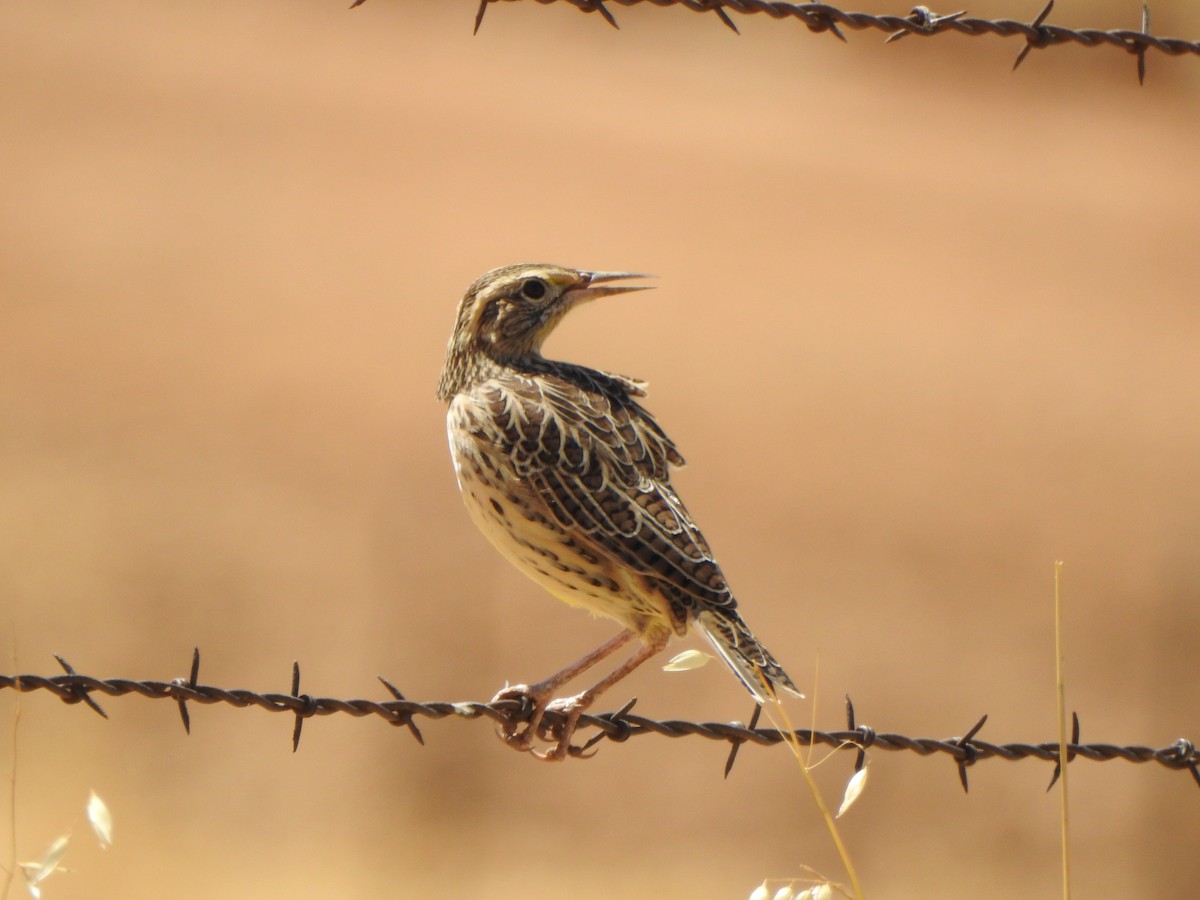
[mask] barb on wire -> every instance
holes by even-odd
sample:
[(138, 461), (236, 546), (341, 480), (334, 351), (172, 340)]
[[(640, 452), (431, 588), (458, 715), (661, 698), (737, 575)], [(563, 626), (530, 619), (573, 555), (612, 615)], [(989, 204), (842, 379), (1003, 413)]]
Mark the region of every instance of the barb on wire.
[(293, 729), (292, 744), (293, 753), (298, 750), (299, 743), (304, 720), (314, 714), (315, 702), (313, 698), (306, 694), (299, 694), (300, 676), (300, 670), (298, 661), (294, 661), (292, 670), (291, 695), (303, 704), (301, 708), (295, 709), (295, 720)]
[[(965, 10), (941, 16), (924, 6), (916, 6), (908, 16), (882, 15), (846, 11), (825, 3), (789, 3), (772, 0), (606, 0), (611, 4), (629, 7), (645, 3), (657, 6), (680, 6), (692, 12), (714, 12), (722, 23), (736, 33), (741, 33), (729, 13), (740, 15), (763, 14), (775, 20), (792, 19), (799, 21), (814, 33), (829, 32), (845, 42), (841, 29), (881, 31), (886, 34), (885, 43), (891, 43), (909, 34), (927, 37), (954, 32), (971, 38), (987, 34), (1002, 37), (1023, 37), (1026, 43), (1019, 54), (1013, 68), (1017, 68), (1032, 49), (1072, 43), (1087, 47), (1109, 46), (1122, 49), (1137, 56), (1139, 83), (1144, 82), (1146, 51), (1152, 50), (1174, 56), (1188, 54), (1200, 56), (1200, 42), (1156, 37), (1150, 34), (1148, 6), (1143, 5), (1140, 29), (1073, 29), (1044, 23), (1054, 5), (1051, 0), (1032, 22), (967, 17)], [(615, 28), (619, 27), (615, 17), (602, 0), (537, 0), (542, 6), (561, 1), (587, 13), (597, 13)], [(474, 23), (475, 32), (479, 30), (488, 6), (501, 0), (479, 0)], [(353, 0), (350, 9), (362, 5), (366, 0)]]
[[(1072, 736), (1068, 745), (1070, 747), (1078, 744), (1080, 737), (1080, 721), (1077, 713), (1072, 712)], [(1062, 760), (1056, 760), (1053, 773), (1047, 788), (1047, 793), (1055, 786), (1062, 773)], [(1074, 753), (1068, 748), (1067, 758), (1066, 762), (1069, 764), (1074, 757)]]
[(857, 747), (857, 753), (854, 771), (858, 772), (862, 770), (866, 762), (866, 752), (875, 742), (875, 730), (868, 726), (857, 726), (854, 706), (850, 696), (845, 696), (847, 720), (847, 729), (860, 735), (861, 739), (853, 742)]
[[(60, 699), (69, 704), (83, 702), (102, 717), (108, 719), (107, 714), (91, 696), (86, 689), (80, 688), (67, 691), (60, 695)], [(58, 654), (54, 654), (58, 663), (69, 676), (76, 676), (75, 671), (71, 665)]]
[(1027, 43), (1021, 50), (1015, 60), (1013, 66), (1014, 71), (1018, 68), (1032, 49), (1036, 47), (1040, 48), (1047, 46), (1051, 38), (1051, 33), (1049, 29), (1043, 30), (1043, 23), (1053, 9), (1054, 0), (1047, 0), (1046, 4), (1030, 26), (1030, 34), (1026, 35)]
[[(511, 728), (529, 721), (531, 705), (518, 699), (489, 702), (409, 701), (389, 680), (380, 679), (393, 699), (384, 701), (319, 697), (299, 693), (299, 664), (293, 663), (291, 693), (262, 693), (241, 689), (226, 689), (198, 683), (199, 650), (192, 655), (190, 678), (167, 681), (97, 678), (77, 673), (68, 662), (56, 656), (66, 675), (0, 675), (0, 688), (24, 693), (47, 691), (70, 705), (81, 702), (108, 718), (91, 695), (119, 696), (132, 695), (177, 702), (186, 732), (192, 728), (186, 703), (223, 704), (243, 708), (252, 706), (272, 712), (290, 713), (294, 716), (293, 749), (297, 749), (303, 720), (337, 714), (378, 717), (393, 725), (406, 727), (419, 744), (426, 742), (413, 717), (485, 719)], [(976, 737), (987, 721), (986, 714), (961, 738), (931, 739), (879, 732), (856, 722), (854, 706), (847, 697), (847, 730), (828, 732), (800, 728), (791, 734), (771, 728), (757, 728), (759, 707), (748, 724), (659, 720), (632, 714), (633, 700), (615, 712), (581, 717), (578, 727), (598, 729), (574, 757), (604, 741), (619, 743), (648, 733), (671, 737), (695, 736), (730, 743), (731, 749), (725, 769), (727, 775), (743, 744), (770, 746), (794, 739), (804, 746), (819, 744), (856, 752), (860, 768), (867, 749), (947, 756), (955, 763), (964, 790), (968, 789), (966, 768), (987, 759), (1038, 759), (1055, 763), (1055, 779), (1061, 773), (1058, 742), (993, 744)], [(1067, 763), (1078, 757), (1098, 762), (1120, 759), (1136, 763), (1154, 762), (1169, 769), (1189, 771), (1200, 787), (1200, 753), (1193, 742), (1182, 738), (1164, 748), (1079, 743), (1079, 722), (1076, 714), (1071, 742), (1067, 746)], [(544, 712), (541, 736), (552, 735), (564, 723), (565, 715), (550, 708)]]
[[(418, 727), (413, 720), (411, 712), (410, 714), (398, 716), (396, 721), (392, 722), (393, 726), (406, 725), (413, 737), (424, 747), (425, 742), (423, 736)], [(379, 675), (379, 680), (398, 702), (406, 702), (404, 695), (391, 683), (386, 679)]]
[(973, 765), (980, 757), (978, 746), (973, 740), (974, 736), (980, 731), (987, 721), (988, 717), (985, 713), (968, 732), (964, 737), (955, 739), (951, 742), (963, 752), (956, 760), (960, 782), (965, 793), (969, 792), (967, 772), (967, 767)]
[[(960, 18), (966, 14), (965, 10), (947, 15), (938, 15), (926, 7), (920, 5), (913, 8), (912, 12), (908, 18), (919, 29), (919, 33), (926, 34), (935, 33), (942, 23), (952, 21)], [(901, 29), (890, 34), (883, 43), (892, 43), (904, 37), (913, 32)]]
[[(731, 738), (732, 745), (724, 768), (724, 777), (727, 779), (733, 767), (744, 740), (739, 738)], [(761, 715), (763, 707), (761, 703), (756, 703), (755, 708), (751, 716), (747, 729), (751, 731), (755, 730)], [(735, 722), (734, 725), (740, 725), (740, 723)]]
[[(1134, 53), (1137, 57), (1137, 69), (1139, 85), (1143, 85), (1145, 76), (1145, 56), (1146, 44), (1130, 46), (1130, 51)], [(1140, 30), (1143, 35), (1149, 36), (1150, 32), (1150, 16), (1148, 4), (1143, 3), (1142, 10), (1141, 28)]]
[[(172, 680), (172, 686), (186, 687), (193, 690), (197, 687), (200, 659), (199, 647), (194, 648), (189, 678), (186, 682), (180, 678)], [(186, 700), (182, 697), (177, 697), (178, 708), (184, 728), (186, 733), (190, 735), (190, 716), (186, 704)]]

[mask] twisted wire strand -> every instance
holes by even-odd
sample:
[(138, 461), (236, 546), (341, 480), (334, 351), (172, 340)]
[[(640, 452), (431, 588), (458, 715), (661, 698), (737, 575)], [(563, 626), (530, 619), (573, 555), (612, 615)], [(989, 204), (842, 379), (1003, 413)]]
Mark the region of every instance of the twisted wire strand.
[[(605, 2), (625, 7), (647, 4), (661, 7), (680, 6), (695, 12), (734, 13), (740, 15), (761, 14), (776, 20), (790, 18), (799, 20), (815, 31), (824, 31), (834, 24), (854, 30), (876, 30), (890, 34), (901, 31), (922, 36), (931, 36), (952, 31), (972, 37), (988, 34), (1004, 37), (1020, 36), (1040, 47), (1074, 42), (1086, 47), (1108, 45), (1134, 52), (1140, 49), (1151, 49), (1171, 55), (1200, 54), (1200, 42), (1154, 36), (1143, 30), (1115, 29), (1076, 29), (1044, 24), (1036, 20), (1028, 23), (1005, 19), (997, 20), (967, 17), (963, 12), (941, 16), (920, 5), (907, 17), (844, 11), (826, 3), (795, 4), (768, 0), (535, 0), (542, 5), (564, 2), (584, 12), (600, 12), (609, 22), (616, 19), (605, 8)], [(502, 0), (482, 0), (483, 7)], [(1049, 3), (1046, 12), (1054, 6)]]
[[(887, 34), (885, 44), (910, 35), (926, 37), (949, 33), (975, 37), (983, 35), (1025, 38), (1025, 43), (1013, 64), (1015, 70), (1032, 50), (1072, 43), (1087, 47), (1105, 46), (1122, 49), (1136, 57), (1139, 82), (1144, 81), (1146, 51), (1151, 50), (1173, 56), (1189, 54), (1200, 56), (1200, 42), (1151, 35), (1148, 5), (1142, 4), (1140, 29), (1073, 29), (1044, 23), (1053, 8), (1055, 0), (1049, 0), (1036, 17), (1029, 22), (968, 17), (965, 10), (941, 16), (923, 5), (915, 6), (909, 16), (881, 15), (846, 11), (826, 3), (789, 3), (770, 0), (535, 0), (542, 5), (564, 2), (586, 13), (597, 13), (614, 27), (620, 27), (605, 2), (624, 7), (648, 4), (660, 7), (679, 6), (694, 12), (712, 12), (726, 26), (736, 33), (738, 29), (731, 15), (763, 15), (776, 20), (793, 19), (801, 22), (813, 33), (829, 32), (841, 40), (847, 41), (841, 29), (881, 31)], [(489, 5), (503, 0), (479, 0), (475, 21), (475, 32), (479, 30)], [(352, 0), (351, 9), (364, 4), (367, 0)]]
[[(67, 661), (58, 658), (67, 675), (0, 675), (0, 690), (9, 689), (24, 693), (47, 691), (68, 704), (83, 703), (107, 718), (93, 694), (114, 697), (130, 695), (177, 702), (185, 728), (191, 731), (187, 703), (257, 708), (296, 716), (292, 748), (298, 746), (302, 723), (309, 718), (341, 714), (357, 717), (376, 716), (395, 726), (406, 726), (417, 741), (425, 741), (414, 719), (486, 719), (509, 728), (529, 721), (532, 710), (528, 701), (462, 702), (408, 700), (387, 680), (380, 678), (393, 700), (346, 699), (310, 696), (299, 692), (299, 665), (293, 664), (292, 693), (262, 693), (244, 689), (229, 689), (198, 683), (199, 651), (194, 652), (190, 677), (164, 681), (117, 678), (103, 679), (76, 673)], [(848, 703), (848, 729), (828, 732), (806, 729), (790, 732), (757, 727), (757, 710), (750, 724), (652, 719), (631, 713), (632, 701), (618, 711), (581, 717), (579, 729), (594, 728), (597, 732), (579, 751), (586, 750), (601, 741), (620, 743), (648, 733), (673, 738), (695, 736), (731, 744), (730, 766), (742, 744), (770, 746), (793, 740), (804, 746), (819, 744), (856, 751), (860, 768), (866, 749), (948, 756), (956, 764), (965, 790), (967, 767), (986, 759), (1019, 760), (1033, 758), (1056, 763), (1052, 784), (1059, 772), (1059, 742), (993, 744), (975, 737), (986, 721), (986, 715), (962, 737), (935, 739), (876, 732), (868, 726), (855, 726), (853, 706)], [(1193, 742), (1182, 738), (1164, 748), (1079, 742), (1077, 717), (1075, 731), (1068, 747), (1068, 760), (1080, 757), (1099, 762), (1120, 759), (1136, 763), (1155, 762), (1170, 769), (1189, 771), (1200, 786), (1200, 754)], [(563, 723), (563, 714), (547, 709), (539, 732), (549, 738)]]

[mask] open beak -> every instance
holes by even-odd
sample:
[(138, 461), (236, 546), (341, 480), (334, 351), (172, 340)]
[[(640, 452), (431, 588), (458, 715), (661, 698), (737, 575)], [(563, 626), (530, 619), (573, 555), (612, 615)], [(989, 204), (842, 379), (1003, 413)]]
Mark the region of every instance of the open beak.
[(644, 274), (615, 272), (582, 272), (579, 284), (569, 289), (567, 293), (573, 305), (593, 300), (601, 297), (640, 290), (651, 289), (652, 285), (610, 285), (609, 282), (627, 279), (638, 279), (652, 277)]

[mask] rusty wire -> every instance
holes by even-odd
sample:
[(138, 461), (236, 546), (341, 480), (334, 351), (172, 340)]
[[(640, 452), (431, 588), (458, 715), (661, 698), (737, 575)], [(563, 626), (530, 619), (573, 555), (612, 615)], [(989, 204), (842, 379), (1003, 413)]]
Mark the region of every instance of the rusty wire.
[[(1032, 50), (1072, 43), (1087, 47), (1107, 46), (1122, 49), (1136, 57), (1139, 82), (1144, 82), (1146, 51), (1152, 50), (1174, 56), (1189, 54), (1200, 56), (1200, 42), (1154, 36), (1150, 32), (1149, 7), (1143, 3), (1139, 29), (1072, 29), (1044, 22), (1054, 7), (1054, 0), (1049, 0), (1038, 15), (1029, 22), (968, 17), (965, 10), (941, 16), (924, 6), (916, 6), (908, 16), (882, 15), (845, 11), (825, 3), (788, 3), (769, 0), (607, 0), (611, 3), (626, 7), (647, 3), (657, 6), (680, 6), (695, 12), (713, 12), (732, 32), (740, 31), (729, 13), (741, 15), (763, 14), (777, 20), (789, 18), (798, 20), (814, 33), (828, 32), (846, 42), (842, 29), (879, 31), (887, 34), (885, 44), (910, 35), (929, 37), (952, 32), (972, 37), (988, 34), (1003, 37), (1021, 37), (1026, 41), (1013, 64), (1015, 70)], [(615, 17), (602, 0), (536, 0), (543, 5), (564, 2), (584, 12), (597, 13), (614, 27), (619, 27)], [(488, 6), (502, 0), (480, 0), (475, 19), (475, 31), (479, 30)], [(366, 0), (354, 0), (350, 8), (362, 5)]]
[[(414, 719), (487, 719), (499, 725), (515, 726), (527, 722), (532, 711), (527, 701), (475, 702), (411, 701), (386, 679), (380, 678), (392, 700), (338, 699), (300, 693), (300, 668), (293, 663), (290, 693), (262, 693), (241, 689), (226, 689), (198, 683), (200, 651), (193, 652), (189, 677), (165, 681), (97, 678), (79, 674), (63, 659), (56, 656), (66, 675), (0, 675), (0, 688), (26, 693), (48, 691), (68, 704), (83, 703), (107, 719), (107, 715), (92, 694), (111, 696), (133, 695), (176, 702), (185, 728), (190, 734), (188, 703), (221, 704), (292, 714), (295, 718), (292, 739), (294, 751), (298, 746), (304, 720), (341, 713), (357, 717), (376, 716), (395, 726), (404, 726), (422, 746), (425, 740)], [(1059, 742), (994, 744), (977, 738), (988, 717), (983, 715), (963, 737), (933, 739), (878, 732), (868, 726), (856, 724), (854, 708), (847, 697), (847, 730), (826, 732), (801, 728), (792, 733), (756, 726), (761, 708), (756, 708), (749, 724), (650, 719), (631, 713), (634, 700), (615, 712), (582, 716), (579, 729), (594, 728), (597, 732), (579, 751), (586, 750), (603, 741), (619, 743), (648, 733), (675, 738), (693, 735), (731, 744), (726, 776), (743, 744), (770, 746), (794, 739), (802, 746), (820, 744), (856, 753), (856, 768), (862, 767), (867, 750), (912, 752), (922, 756), (944, 754), (955, 764), (964, 790), (968, 787), (966, 768), (987, 759), (1019, 760), (1033, 758), (1055, 763), (1051, 786), (1059, 775)], [(1200, 753), (1193, 742), (1182, 738), (1164, 748), (1080, 743), (1079, 721), (1076, 715), (1067, 761), (1080, 757), (1098, 762), (1119, 759), (1137, 763), (1155, 762), (1172, 770), (1187, 770), (1200, 786)], [(553, 710), (546, 711), (541, 728), (543, 736), (552, 736), (564, 717)]]

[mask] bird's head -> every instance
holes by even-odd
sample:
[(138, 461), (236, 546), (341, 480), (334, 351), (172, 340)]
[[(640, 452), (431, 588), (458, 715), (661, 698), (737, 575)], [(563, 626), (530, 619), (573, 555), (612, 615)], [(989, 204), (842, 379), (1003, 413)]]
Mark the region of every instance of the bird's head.
[(542, 343), (567, 312), (583, 303), (603, 296), (644, 289), (649, 286), (613, 285), (614, 280), (645, 277), (634, 273), (590, 272), (545, 264), (518, 264), (495, 269), (482, 276), (468, 289), (459, 306), (454, 329), (449, 342), (438, 392), (440, 399), (447, 400), (468, 384), (472, 376), (488, 362), (501, 365), (540, 355)]

